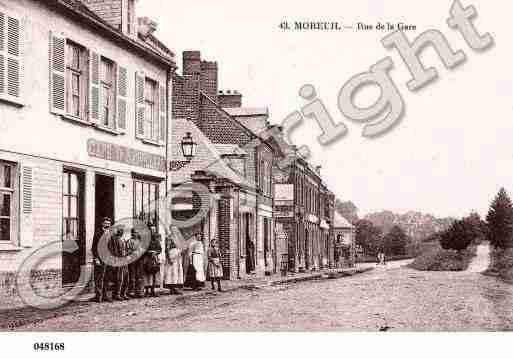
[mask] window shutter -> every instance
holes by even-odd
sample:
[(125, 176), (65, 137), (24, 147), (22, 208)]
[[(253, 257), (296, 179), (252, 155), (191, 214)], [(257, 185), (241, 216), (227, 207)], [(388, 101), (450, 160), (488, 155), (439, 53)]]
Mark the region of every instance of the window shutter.
[(21, 60), (22, 51), (21, 44), (21, 24), (20, 20), (9, 16), (7, 20), (7, 91), (8, 95), (17, 98), (21, 98), (21, 71), (22, 67)]
[(5, 48), (6, 50), (5, 41), (6, 19), (6, 15), (0, 11), (0, 96), (5, 95), (5, 67), (6, 59)]
[(89, 58), (89, 74), (90, 78), (89, 85), (89, 96), (90, 100), (89, 117), (90, 122), (94, 123), (99, 122), (100, 108), (100, 55), (94, 51), (90, 51)]
[(20, 247), (31, 247), (33, 243), (33, 239), (34, 235), (33, 227), (32, 210), (33, 212), (32, 204), (33, 182), (33, 169), (30, 167), (23, 167), (21, 174), (21, 196), (21, 206), (20, 237)]
[(136, 106), (135, 110), (136, 124), (136, 137), (141, 138), (145, 138), (144, 127), (145, 105), (145, 74), (142, 72), (137, 72), (136, 75), (135, 98), (135, 102)]
[(121, 132), (125, 132), (127, 128), (127, 112), (128, 80), (128, 72), (127, 68), (122, 66), (118, 65), (117, 78), (116, 85), (117, 83), (117, 129)]
[(167, 132), (167, 90), (165, 85), (159, 84), (159, 118), (160, 122), (159, 129), (159, 141), (164, 144), (167, 139), (166, 130)]
[(51, 113), (62, 115), (66, 113), (65, 95), (65, 83), (66, 61), (66, 39), (61, 35), (55, 33), (51, 33), (50, 38), (50, 52), (51, 56), (50, 61), (50, 91)]

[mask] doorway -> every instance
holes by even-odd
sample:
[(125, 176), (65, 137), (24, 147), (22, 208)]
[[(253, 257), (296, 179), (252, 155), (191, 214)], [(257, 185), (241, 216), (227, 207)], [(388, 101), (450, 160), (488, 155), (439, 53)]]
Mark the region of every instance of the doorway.
[(309, 231), (307, 230), (305, 230), (305, 244), (304, 242), (305, 250), (305, 269), (307, 269), (307, 271), (310, 267), (310, 262), (309, 258), (310, 254), (309, 241)]
[(101, 229), (102, 222), (104, 217), (109, 217), (113, 223), (115, 216), (114, 205), (115, 201), (114, 192), (114, 177), (103, 175), (97, 174), (95, 178), (95, 233)]
[(246, 259), (246, 274), (251, 274), (255, 272), (256, 266), (256, 261), (255, 250), (256, 252), (255, 244), (252, 237), (252, 229), (251, 231), (252, 222), (251, 213), (243, 213), (243, 236), (246, 247), (245, 249)]
[(62, 251), (62, 286), (72, 285), (78, 282), (80, 275), (81, 266), (85, 264), (85, 226), (84, 215), (85, 211), (84, 200), (84, 177), (83, 173), (65, 169), (62, 176), (62, 234), (63, 248), (69, 248), (65, 243), (70, 243), (72, 246), (77, 245), (79, 248), (71, 253)]

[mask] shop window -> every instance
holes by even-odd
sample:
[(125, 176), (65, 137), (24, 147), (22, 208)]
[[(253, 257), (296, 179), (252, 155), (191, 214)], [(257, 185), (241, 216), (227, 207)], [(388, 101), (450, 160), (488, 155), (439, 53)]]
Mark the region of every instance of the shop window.
[(146, 223), (150, 223), (154, 225), (158, 224), (159, 215), (158, 211), (159, 189), (159, 184), (154, 182), (147, 181), (136, 179), (138, 180), (134, 180), (134, 217)]
[(0, 161), (0, 243), (14, 240), (16, 212), (15, 208), (17, 195), (15, 189), (15, 165)]

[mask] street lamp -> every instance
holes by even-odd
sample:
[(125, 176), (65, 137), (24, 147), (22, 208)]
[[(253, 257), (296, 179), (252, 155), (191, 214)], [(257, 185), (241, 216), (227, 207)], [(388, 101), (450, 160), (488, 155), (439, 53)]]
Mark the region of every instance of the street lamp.
[(191, 132), (187, 132), (181, 142), (181, 147), (182, 153), (186, 160), (184, 161), (170, 161), (170, 171), (178, 171), (186, 165), (191, 162), (191, 161), (196, 154), (197, 146), (198, 144), (192, 139)]
[(187, 132), (185, 137), (183, 138), (181, 143), (182, 153), (185, 158), (186, 158), (187, 162), (190, 162), (194, 156), (195, 156), (197, 147), (197, 143), (193, 141), (193, 139), (191, 135), (191, 132)]

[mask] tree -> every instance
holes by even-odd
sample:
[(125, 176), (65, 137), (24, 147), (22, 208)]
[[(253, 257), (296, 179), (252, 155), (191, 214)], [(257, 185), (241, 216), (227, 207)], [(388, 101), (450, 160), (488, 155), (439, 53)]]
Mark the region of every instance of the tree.
[(361, 246), (363, 249), (365, 254), (370, 255), (376, 255), (381, 247), (381, 240), (382, 232), (379, 227), (374, 226), (372, 222), (365, 220), (359, 220), (356, 224), (356, 233), (355, 238), (356, 244)]
[(338, 199), (336, 199), (335, 208), (336, 211), (345, 218), (349, 221), (354, 224), (358, 221), (358, 209), (352, 201), (342, 201)]
[(389, 232), (385, 236), (383, 240), (383, 248), (384, 252), (388, 255), (405, 255), (407, 252), (407, 247), (411, 244), (411, 240), (406, 234), (402, 228), (398, 226), (393, 226)]
[(510, 198), (504, 188), (501, 188), (499, 192), (493, 201), (486, 218), (488, 225), (488, 230), (487, 237), (492, 245), (498, 248), (505, 248), (513, 246), (513, 242), (512, 238), (513, 234), (513, 206)]
[(472, 232), (474, 242), (475, 241), (480, 241), (486, 238), (488, 229), (486, 222), (482, 220), (480, 216), (477, 212), (474, 211), (468, 216), (462, 219)]
[(470, 225), (464, 220), (458, 220), (453, 223), (449, 229), (441, 233), (440, 243), (443, 249), (451, 249), (460, 252), (468, 247), (472, 242), (475, 239), (474, 234), (474, 228)]

